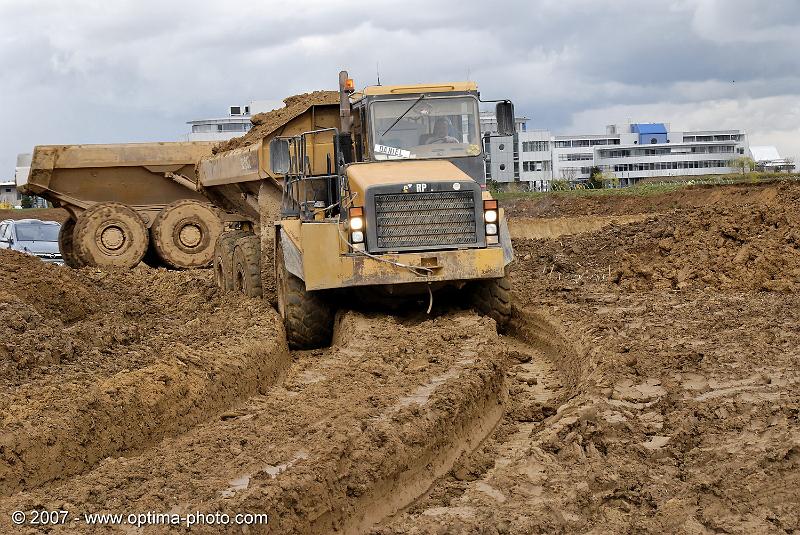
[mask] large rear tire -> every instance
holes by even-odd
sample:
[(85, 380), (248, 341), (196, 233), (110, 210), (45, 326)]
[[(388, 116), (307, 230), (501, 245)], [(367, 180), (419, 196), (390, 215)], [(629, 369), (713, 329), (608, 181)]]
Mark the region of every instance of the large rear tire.
[(73, 248), (75, 254), (81, 263), (91, 266), (117, 268), (132, 268), (140, 263), (149, 245), (149, 237), (146, 226), (142, 219), (134, 210), (123, 204), (115, 202), (103, 202), (95, 205), (80, 214), (75, 224)]
[(275, 257), (278, 310), (284, 323), (288, 345), (293, 349), (313, 349), (329, 345), (333, 334), (334, 312), (319, 291), (307, 291), (303, 281), (286, 270), (283, 254), (281, 240), (278, 241)]
[(58, 238), (59, 248), (65, 265), (72, 268), (79, 268), (84, 266), (76, 254), (74, 246), (74, 232), (76, 221), (70, 217), (61, 226)]
[(183, 199), (171, 203), (162, 209), (156, 217), (151, 228), (153, 245), (160, 258), (168, 265), (177, 269), (188, 269), (209, 266), (213, 263), (215, 242), (223, 230), (221, 221), (210, 205), (195, 200)]
[(223, 291), (234, 291), (234, 255), (236, 243), (239, 238), (250, 235), (247, 231), (239, 230), (232, 230), (221, 233), (217, 239), (214, 250), (214, 267), (215, 281), (218, 287)]
[(471, 285), (471, 299), (473, 307), (481, 314), (491, 317), (496, 321), (498, 331), (502, 333), (505, 331), (511, 319), (512, 313), (512, 307), (511, 284), (507, 277), (485, 280), (473, 282)]
[(262, 285), (260, 263), (260, 237), (253, 235), (240, 237), (236, 242), (233, 258), (233, 288), (235, 292), (242, 293), (250, 297), (262, 297)]

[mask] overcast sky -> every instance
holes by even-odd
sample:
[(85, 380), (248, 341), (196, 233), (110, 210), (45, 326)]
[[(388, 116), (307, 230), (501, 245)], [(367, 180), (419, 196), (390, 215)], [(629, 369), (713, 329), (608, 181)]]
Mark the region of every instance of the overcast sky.
[(188, 130), (185, 121), (222, 115), (228, 105), (267, 100), (316, 89), (336, 89), (338, 70), (347, 68), (359, 87), (374, 83), (377, 63), (383, 84), (475, 79), (485, 98), (512, 97), (519, 113), (532, 118), (530, 128), (546, 128), (558, 133), (604, 133), (604, 125), (626, 121), (670, 122), (674, 129), (746, 128), (752, 145), (776, 145), (782, 154), (800, 159), (800, 3), (796, 0), (665, 0), (648, 2), (623, 0), (435, 1), (207, 0), (0, 0), (0, 180), (12, 176), (16, 153), (29, 152), (35, 144), (180, 140)]

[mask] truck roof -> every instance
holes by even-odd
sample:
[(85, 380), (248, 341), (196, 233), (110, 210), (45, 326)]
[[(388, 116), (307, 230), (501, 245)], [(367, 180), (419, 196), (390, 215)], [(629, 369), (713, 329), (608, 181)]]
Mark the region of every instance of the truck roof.
[(477, 83), (470, 81), (463, 81), (461, 82), (450, 82), (434, 84), (393, 85), (389, 86), (367, 86), (361, 93), (366, 96), (377, 95), (394, 95), (399, 94), (422, 93), (453, 92), (460, 92), (477, 91)]

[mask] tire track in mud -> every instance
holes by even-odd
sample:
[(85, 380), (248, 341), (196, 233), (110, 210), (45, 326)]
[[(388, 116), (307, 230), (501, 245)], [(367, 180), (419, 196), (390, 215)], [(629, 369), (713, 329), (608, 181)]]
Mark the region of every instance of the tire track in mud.
[[(501, 507), (510, 499), (501, 489), (516, 488), (507, 481), (523, 477), (529, 500), (536, 501), (538, 485), (544, 481), (544, 470), (532, 445), (532, 437), (557, 427), (562, 417), (560, 410), (578, 391), (590, 365), (579, 346), (575, 345), (555, 324), (547, 320), (545, 310), (515, 310), (513, 319), (506, 335), (500, 337), (507, 359), (506, 384), (508, 388), (504, 417), (492, 434), (475, 450), (466, 454), (456, 462), (452, 471), (400, 513), (385, 518), (371, 533), (388, 534), (415, 532), (427, 533), (452, 532), (481, 532), (485, 527), (480, 513)], [(501, 534), (503, 526), (496, 526)]]
[[(433, 319), (369, 317), (347, 312), (340, 318), (338, 343), (327, 350), (293, 354), (295, 361), (282, 384), (180, 434), (126, 458), (107, 458), (88, 472), (0, 499), (0, 510), (25, 510), (52, 504), (79, 513), (114, 511), (114, 507), (156, 511), (264, 511), (272, 516), (263, 533), (362, 533), (418, 496), (491, 433), (501, 416), (505, 392), (503, 366), (497, 350), (499, 343), (493, 321), (470, 312), (459, 312)], [(72, 524), (54, 532), (105, 532), (108, 528)], [(163, 526), (143, 531), (163, 532)], [(0, 517), (0, 531), (8, 520)]]

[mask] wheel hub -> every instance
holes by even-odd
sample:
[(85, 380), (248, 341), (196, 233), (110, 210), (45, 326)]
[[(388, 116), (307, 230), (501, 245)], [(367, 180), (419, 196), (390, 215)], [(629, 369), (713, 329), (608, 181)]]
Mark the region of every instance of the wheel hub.
[(187, 224), (180, 229), (179, 234), (179, 240), (184, 247), (191, 248), (198, 246), (202, 240), (202, 231), (196, 224)]
[(107, 250), (117, 250), (121, 248), (125, 242), (125, 235), (122, 229), (117, 226), (110, 226), (102, 230), (100, 238), (101, 243)]

